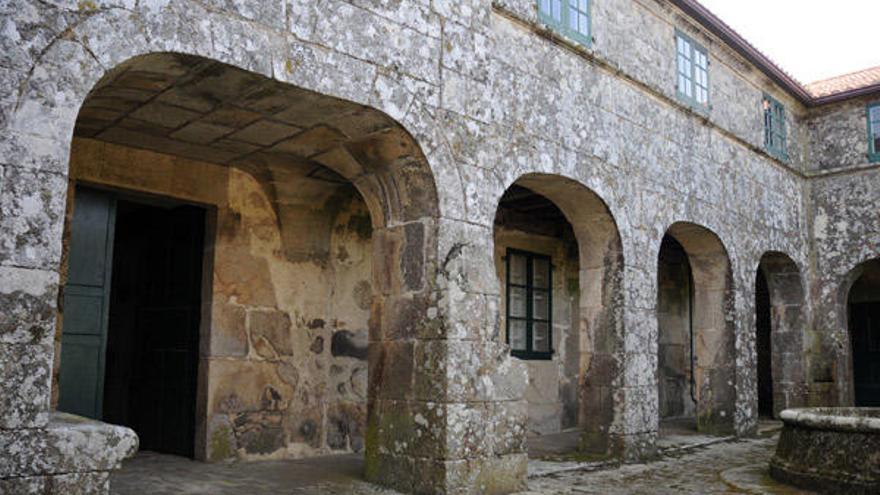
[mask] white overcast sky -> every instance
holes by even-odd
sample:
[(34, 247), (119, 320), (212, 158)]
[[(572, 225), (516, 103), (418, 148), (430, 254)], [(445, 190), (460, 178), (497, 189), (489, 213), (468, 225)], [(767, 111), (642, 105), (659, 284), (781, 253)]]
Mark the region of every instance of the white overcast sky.
[(802, 83), (807, 83), (871, 67), (880, 65), (880, 45), (875, 41), (880, 31), (880, 0), (834, 0), (830, 1), (810, 0), (700, 0), (702, 4), (736, 30), (746, 39)]

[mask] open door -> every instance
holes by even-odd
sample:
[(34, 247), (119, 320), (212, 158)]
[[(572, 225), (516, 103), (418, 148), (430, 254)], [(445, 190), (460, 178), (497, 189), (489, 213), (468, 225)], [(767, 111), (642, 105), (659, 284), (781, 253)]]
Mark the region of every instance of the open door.
[(64, 315), (61, 356), (59, 410), (130, 427), (139, 435), (141, 449), (192, 457), (194, 453), (195, 418), (205, 216), (203, 208), (166, 202), (149, 204), (124, 200), (111, 193), (79, 188), (76, 193), (69, 254), (69, 279), (64, 291)]
[(58, 410), (100, 420), (102, 416), (105, 354), (106, 347), (115, 218), (115, 199), (109, 194), (84, 188), (77, 188), (73, 218), (71, 222), (68, 279), (63, 292), (62, 307), (64, 312), (59, 383)]

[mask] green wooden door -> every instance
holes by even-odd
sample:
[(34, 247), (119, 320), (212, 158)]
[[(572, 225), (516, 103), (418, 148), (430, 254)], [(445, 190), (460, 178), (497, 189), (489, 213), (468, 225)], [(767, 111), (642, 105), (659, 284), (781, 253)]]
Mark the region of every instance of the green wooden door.
[(68, 278), (63, 295), (63, 325), (59, 385), (59, 410), (95, 419), (102, 419), (102, 410), (105, 356), (115, 217), (115, 199), (109, 194), (84, 188), (77, 188), (73, 216), (70, 227), (69, 265)]

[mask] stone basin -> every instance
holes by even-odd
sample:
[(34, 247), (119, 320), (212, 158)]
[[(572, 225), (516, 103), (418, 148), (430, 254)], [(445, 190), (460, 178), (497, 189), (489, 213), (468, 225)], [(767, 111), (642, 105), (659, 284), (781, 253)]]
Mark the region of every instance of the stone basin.
[(809, 408), (785, 410), (779, 416), (784, 424), (776, 452), (770, 463), (771, 476), (776, 480), (810, 490), (832, 494), (880, 494), (880, 408)]

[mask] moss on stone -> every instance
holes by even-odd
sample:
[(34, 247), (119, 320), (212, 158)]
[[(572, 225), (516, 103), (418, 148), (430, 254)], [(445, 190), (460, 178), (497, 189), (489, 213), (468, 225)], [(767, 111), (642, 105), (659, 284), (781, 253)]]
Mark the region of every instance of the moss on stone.
[(233, 457), (235, 453), (235, 450), (230, 442), (230, 438), (232, 434), (231, 429), (227, 426), (221, 426), (214, 430), (211, 436), (210, 443), (209, 460), (213, 462), (220, 461)]

